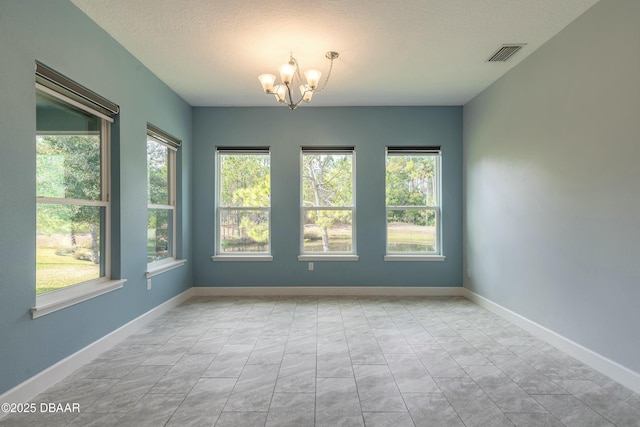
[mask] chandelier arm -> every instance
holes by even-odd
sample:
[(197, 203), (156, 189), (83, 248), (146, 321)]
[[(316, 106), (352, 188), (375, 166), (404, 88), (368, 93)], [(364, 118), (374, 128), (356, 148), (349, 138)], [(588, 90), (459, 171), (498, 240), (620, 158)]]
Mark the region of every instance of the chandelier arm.
[[(339, 56), (338, 52), (331, 51), (326, 53), (325, 57), (330, 60), (330, 65), (325, 79), (321, 87), (312, 88), (305, 84), (300, 73), (298, 61), (293, 56), (290, 52), (289, 66), (293, 66), (294, 70), (291, 74), (290, 81), (287, 83), (283, 80), (282, 84), (272, 87), (276, 76), (272, 79), (258, 77), (263, 86), (264, 90), (267, 94), (275, 94), (278, 103), (282, 103), (286, 105), (292, 110), (296, 109), (303, 101), (309, 102), (313, 94), (323, 91), (326, 87), (332, 73), (333, 63), (335, 59)], [(292, 88), (297, 86), (296, 81), (300, 84), (301, 98), (296, 102), (294, 102)], [(281, 79), (283, 74), (284, 66), (281, 69)], [(284, 93), (279, 90), (284, 86)], [(305, 100), (307, 93), (311, 95)], [(313, 83), (317, 82), (314, 78)], [(277, 87), (276, 91), (272, 90)]]
[[(292, 92), (291, 87), (289, 84), (285, 84), (286, 88), (287, 88), (288, 98), (288, 102), (284, 101), (289, 107), (292, 111), (293, 110), (298, 107), (303, 100), (304, 96), (304, 95), (296, 102), (294, 104), (293, 100), (293, 96)], [(286, 100), (286, 95), (285, 98)]]
[[(293, 100), (291, 88), (289, 84), (286, 84), (289, 101), (288, 104), (290, 107), (293, 103)], [(293, 79), (292, 82), (293, 84)]]

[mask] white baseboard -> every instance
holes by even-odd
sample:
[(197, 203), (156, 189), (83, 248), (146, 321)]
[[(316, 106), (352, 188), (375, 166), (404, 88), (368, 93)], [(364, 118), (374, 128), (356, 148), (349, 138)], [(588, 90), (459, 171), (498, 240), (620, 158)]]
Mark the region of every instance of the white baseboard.
[[(192, 288), (165, 302), (110, 333), (44, 370), (20, 384), (0, 395), (0, 402), (27, 402), (41, 392), (55, 384), (94, 359), (163, 314), (181, 304), (192, 296)], [(0, 418), (7, 414), (0, 412)]]
[[(110, 349), (161, 315), (178, 306), (193, 296), (463, 296), (463, 290), (462, 286), (454, 287), (341, 287), (337, 286), (325, 287), (305, 286), (307, 287), (193, 287), (149, 311), (73, 354), (58, 362), (11, 389), (0, 395), (0, 402), (27, 402), (41, 392), (55, 384), (94, 359), (104, 352)], [(0, 418), (7, 414), (0, 413)]]
[(463, 287), (413, 287), (371, 286), (300, 286), (266, 287), (193, 287), (193, 296), (463, 296)]
[[(321, 287), (305, 286), (303, 287), (193, 287), (149, 311), (75, 353), (60, 361), (29, 379), (0, 395), (0, 402), (27, 402), (45, 389), (53, 385), (122, 341), (161, 315), (178, 306), (190, 298), (196, 296), (462, 296), (515, 324), (535, 336), (545, 341), (632, 390), (640, 394), (640, 374), (629, 369), (550, 330), (463, 287)], [(0, 413), (0, 419), (6, 414)]]
[(637, 393), (640, 393), (640, 373), (631, 370), (561, 335), (500, 305), (468, 289), (463, 288), (462, 295), (469, 300), (507, 320), (562, 351)]

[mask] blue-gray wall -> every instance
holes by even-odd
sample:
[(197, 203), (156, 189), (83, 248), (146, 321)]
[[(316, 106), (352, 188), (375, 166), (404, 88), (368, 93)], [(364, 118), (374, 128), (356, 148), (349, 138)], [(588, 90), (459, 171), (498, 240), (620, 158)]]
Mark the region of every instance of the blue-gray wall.
[[(462, 281), (470, 289), (639, 373), (638, 325), (640, 321), (640, 265), (638, 261), (640, 234), (640, 143), (640, 83), (640, 4), (635, 0), (603, 0), (462, 109), (458, 107), (302, 108), (292, 113), (285, 108), (198, 108), (192, 109), (67, 0), (1, 0), (0, 11), (0, 394), (192, 286), (278, 286), (311, 285), (458, 286)], [(28, 310), (35, 304), (35, 59), (46, 64), (120, 105), (122, 112), (113, 127), (114, 275), (129, 280), (122, 289), (33, 320)], [(443, 145), (443, 190), (444, 262), (384, 262), (384, 147), (389, 144)], [(357, 229), (359, 262), (317, 262), (313, 273), (297, 257), (299, 250), (299, 146), (355, 144), (357, 153)], [(272, 242), (274, 261), (266, 263), (212, 262), (214, 235), (214, 145), (268, 145), (272, 147)], [(144, 277), (146, 266), (146, 157), (145, 126), (148, 121), (183, 139), (179, 180), (181, 198), (179, 254), (190, 260), (185, 266), (153, 278), (153, 289), (147, 292)], [(465, 233), (466, 266), (462, 266), (462, 229)], [(461, 159), (464, 111), (464, 165)]]
[[(269, 108), (194, 108), (193, 119), (194, 151), (193, 179), (194, 187), (193, 223), (194, 231), (194, 286), (341, 286), (460, 286), (462, 282), (462, 175), (461, 171), (462, 141), (462, 107), (364, 107), (318, 108), (304, 106), (292, 112), (283, 107), (274, 106)], [(394, 145), (442, 145), (442, 210), (444, 262), (384, 262), (386, 224), (385, 201), (385, 146)], [(232, 146), (271, 146), (271, 169), (272, 207), (271, 229), (273, 262), (212, 262), (210, 258), (214, 253), (214, 149), (215, 145)], [(315, 262), (315, 271), (308, 271), (306, 262), (297, 261), (300, 250), (300, 171), (300, 145), (345, 145), (356, 146), (356, 234), (359, 262)]]
[(582, 345), (636, 372), (640, 371), (640, 133), (640, 3), (636, 0), (602, 0), (538, 50), (464, 107), (465, 234), (466, 268), (465, 287)]
[[(180, 254), (190, 259), (191, 239), (190, 216), (191, 108), (85, 15), (67, 0), (1, 0), (0, 5), (0, 394), (190, 287), (192, 274), (188, 265), (153, 278), (153, 289), (147, 292), (144, 275), (146, 268), (146, 123), (150, 122), (183, 140), (180, 183), (183, 209), (179, 215), (183, 238), (179, 244)], [(37, 59), (121, 106), (121, 113), (113, 127), (114, 199), (114, 276), (128, 279), (124, 288), (33, 320), (29, 311), (35, 304), (35, 140), (36, 109), (34, 69)]]

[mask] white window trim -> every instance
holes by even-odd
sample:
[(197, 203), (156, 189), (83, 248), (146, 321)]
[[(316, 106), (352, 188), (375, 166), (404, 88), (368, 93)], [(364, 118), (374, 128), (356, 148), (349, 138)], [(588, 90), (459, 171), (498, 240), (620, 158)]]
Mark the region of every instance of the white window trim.
[(309, 261), (338, 261), (340, 262), (344, 261), (351, 262), (355, 262), (359, 260), (359, 256), (354, 254), (343, 254), (336, 252), (331, 253), (327, 253), (325, 256), (321, 253), (313, 254), (310, 253), (298, 255), (298, 261), (306, 262)]
[[(164, 146), (168, 149), (169, 157), (169, 186), (168, 193), (170, 205), (154, 204), (150, 204), (147, 200), (147, 219), (149, 209), (163, 209), (172, 211), (172, 240), (171, 244), (172, 248), (172, 255), (171, 257), (147, 263), (147, 278), (151, 277), (182, 265), (187, 261), (178, 259), (177, 254), (177, 173), (176, 169), (177, 161), (177, 148), (161, 140), (150, 134), (149, 128), (147, 128), (147, 140), (151, 139), (155, 142)], [(165, 270), (164, 266), (169, 262), (175, 262), (178, 264), (171, 268)]]
[[(53, 97), (63, 102), (82, 109), (88, 113), (93, 114), (101, 119), (101, 185), (102, 199), (98, 201), (81, 201), (80, 204), (90, 206), (98, 206), (105, 207), (104, 244), (104, 265), (105, 277), (75, 284), (56, 290), (36, 295), (35, 306), (31, 308), (32, 318), (34, 319), (70, 306), (93, 298), (123, 287), (127, 279), (117, 279), (111, 280), (110, 276), (111, 270), (111, 217), (110, 186), (111, 180), (110, 143), (111, 139), (110, 126), (112, 119), (55, 91), (36, 83), (36, 89)], [(36, 203), (74, 204), (72, 199), (61, 199), (46, 197), (37, 197)]]
[[(431, 210), (435, 211), (436, 217), (436, 241), (435, 250), (431, 252), (388, 252), (388, 213), (385, 217), (385, 252), (384, 261), (444, 261), (447, 257), (443, 255), (441, 213), (441, 159), (442, 155), (440, 151), (437, 155), (431, 154), (429, 155), (436, 157), (437, 196), (436, 198), (437, 206), (392, 206), (386, 205), (385, 214), (390, 210)], [(390, 155), (386, 152), (385, 157), (385, 176), (386, 174), (386, 158)], [(386, 192), (386, 179), (385, 181), (385, 194)]]
[[(303, 192), (304, 180), (304, 148), (300, 153), (300, 254), (297, 259), (301, 261), (358, 261), (356, 235), (356, 154), (355, 149), (347, 151), (333, 151), (329, 149), (322, 153), (322, 147), (318, 147), (313, 153), (332, 154), (341, 154), (350, 153), (352, 157), (352, 206), (304, 206), (304, 196)], [(349, 252), (338, 251), (328, 252), (304, 252), (304, 229), (305, 213), (310, 210), (351, 210), (352, 222), (352, 239), (351, 244), (352, 250)]]
[(446, 256), (440, 255), (425, 255), (409, 254), (405, 255), (397, 254), (393, 254), (384, 256), (384, 261), (397, 261), (401, 262), (414, 261), (445, 261)]
[(245, 253), (248, 255), (241, 255), (233, 253), (227, 253), (211, 256), (211, 260), (215, 262), (224, 261), (233, 261), (231, 262), (240, 261), (263, 262), (269, 262), (273, 261), (273, 256), (265, 254), (266, 255), (261, 255), (257, 253)]
[(163, 260), (162, 260), (151, 263), (149, 263), (145, 275), (146, 278), (150, 278), (160, 274), (180, 267), (184, 265), (188, 261), (185, 259), (178, 259), (168, 258)]
[(84, 282), (76, 285), (72, 285), (62, 289), (41, 294), (36, 297), (36, 305), (30, 309), (33, 319), (43, 316), (79, 303), (99, 296), (123, 287), (127, 279), (120, 279), (118, 280), (105, 280)]
[[(229, 149), (224, 149), (222, 153), (216, 148), (215, 157), (216, 172), (215, 183), (215, 246), (214, 250), (215, 254), (211, 257), (212, 261), (264, 261), (268, 262), (274, 260), (271, 251), (271, 243), (272, 237), (271, 228), (272, 224), (271, 217), (271, 189), (270, 187), (269, 206), (247, 206), (237, 207), (220, 205), (220, 190), (221, 178), (220, 155), (228, 154), (243, 155), (262, 155), (267, 154), (269, 157), (269, 175), (271, 175), (271, 154), (270, 149), (262, 149), (256, 148), (256, 150), (238, 148), (237, 150)], [(261, 252), (221, 252), (220, 229), (220, 216), (222, 210), (263, 210), (268, 213), (269, 221), (269, 235), (267, 251)]]

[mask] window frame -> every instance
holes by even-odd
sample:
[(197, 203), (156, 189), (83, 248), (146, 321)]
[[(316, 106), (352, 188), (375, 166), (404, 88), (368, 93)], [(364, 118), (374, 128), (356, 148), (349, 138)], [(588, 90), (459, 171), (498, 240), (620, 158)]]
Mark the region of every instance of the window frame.
[[(146, 133), (147, 137), (147, 145), (150, 138), (156, 143), (163, 145), (168, 149), (169, 159), (168, 193), (169, 205), (150, 204), (147, 198), (147, 222), (149, 217), (149, 209), (164, 209), (172, 211), (172, 225), (171, 234), (173, 237), (171, 244), (172, 250), (172, 256), (151, 262), (147, 262), (147, 270), (144, 276), (148, 279), (162, 273), (179, 267), (185, 264), (187, 260), (179, 257), (178, 250), (179, 233), (178, 222), (178, 215), (180, 208), (179, 204), (178, 185), (178, 157), (182, 144), (181, 140), (150, 123), (147, 123)], [(148, 158), (147, 156), (147, 185), (148, 183)]]
[[(169, 233), (170, 239), (169, 245), (171, 248), (171, 256), (157, 260), (147, 262), (147, 270), (152, 271), (163, 265), (176, 260), (177, 243), (176, 234), (177, 223), (176, 182), (176, 163), (177, 149), (155, 137), (147, 129), (147, 147), (149, 140), (166, 148), (168, 156), (168, 186), (167, 190), (168, 196), (168, 204), (152, 204), (148, 197), (147, 202), (147, 220), (149, 216), (150, 209), (163, 210), (171, 212), (171, 221)], [(147, 158), (147, 185), (149, 182), (149, 176), (148, 155)]]
[[(76, 83), (37, 63), (35, 94), (49, 96), (64, 104), (81, 110), (97, 117), (100, 121), (101, 134), (100, 143), (100, 153), (101, 171), (100, 175), (101, 195), (100, 200), (76, 199), (49, 197), (41, 197), (36, 194), (36, 207), (40, 204), (48, 204), (72, 206), (93, 206), (104, 208), (104, 217), (101, 221), (101, 270), (104, 270), (104, 275), (97, 278), (69, 285), (59, 289), (35, 295), (35, 306), (31, 308), (31, 314), (34, 319), (81, 302), (115, 290), (123, 287), (126, 279), (111, 279), (112, 238), (111, 183), (111, 124), (114, 120), (108, 111), (98, 106), (94, 108), (92, 99), (74, 97), (64, 84)], [(76, 84), (76, 89), (81, 89), (101, 100), (107, 101), (90, 91)], [(119, 109), (115, 104), (111, 104), (114, 108), (113, 115), (117, 114)], [(40, 73), (47, 71), (47, 77), (45, 80)], [(36, 129), (36, 136), (41, 133)]]
[[(414, 147), (396, 146), (387, 146), (385, 150), (385, 252), (384, 261), (444, 261), (446, 258), (443, 251), (442, 236), (442, 216), (441, 212), (442, 206), (442, 151), (440, 146), (418, 146)], [(436, 158), (434, 159), (436, 186), (435, 205), (428, 205), (425, 199), (425, 205), (387, 205), (387, 181), (386, 177), (388, 160), (390, 156), (427, 156)], [(388, 217), (389, 211), (397, 211), (400, 210), (410, 210), (431, 211), (435, 212), (435, 246), (434, 251), (426, 252), (397, 252), (389, 251), (389, 228)]]
[[(300, 150), (299, 160), (300, 180), (300, 230), (299, 249), (300, 253), (298, 256), (298, 261), (358, 261), (356, 231), (356, 151), (354, 146), (302, 146)], [(342, 155), (349, 154), (351, 157), (351, 188), (352, 190), (350, 206), (304, 206), (304, 158), (305, 154), (314, 155)], [(308, 252), (304, 250), (304, 236), (305, 220), (307, 212), (315, 210), (351, 210), (351, 251), (313, 252)]]
[[(222, 175), (221, 158), (225, 155), (267, 155), (269, 159), (269, 177), (271, 177), (271, 149), (267, 146), (252, 146), (235, 147), (217, 146), (215, 149), (215, 196), (214, 201), (215, 207), (214, 220), (215, 224), (214, 235), (214, 255), (211, 256), (212, 261), (264, 261), (269, 262), (273, 260), (272, 250), (271, 189), (271, 179), (269, 189), (269, 206), (246, 206), (238, 207), (221, 205), (221, 193)], [(268, 235), (268, 243), (266, 251), (256, 252), (221, 252), (221, 214), (223, 210), (256, 211), (265, 211), (269, 218)]]

